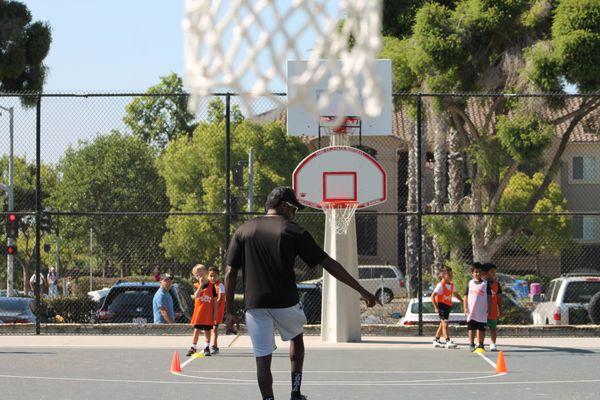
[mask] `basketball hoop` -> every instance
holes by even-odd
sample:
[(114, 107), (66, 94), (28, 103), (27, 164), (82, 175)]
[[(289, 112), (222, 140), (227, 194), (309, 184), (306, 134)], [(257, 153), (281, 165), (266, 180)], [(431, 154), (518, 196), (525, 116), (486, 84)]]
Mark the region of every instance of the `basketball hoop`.
[(330, 225), (334, 227), (336, 234), (343, 234), (345, 235), (358, 207), (358, 202), (354, 201), (337, 200), (335, 201), (326, 201), (321, 203), (321, 208), (325, 214), (328, 221), (330, 221)]
[(350, 145), (350, 136), (355, 135), (359, 135), (361, 132), (361, 119), (357, 116), (348, 116), (344, 117), (336, 116), (320, 116), (320, 127), (326, 135), (331, 137), (330, 145)]

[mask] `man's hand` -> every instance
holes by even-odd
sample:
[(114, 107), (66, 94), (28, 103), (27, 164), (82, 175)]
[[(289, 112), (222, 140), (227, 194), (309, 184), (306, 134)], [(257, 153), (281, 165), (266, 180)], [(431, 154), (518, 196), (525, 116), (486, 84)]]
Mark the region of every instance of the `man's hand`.
[(228, 312), (227, 313), (225, 317), (226, 330), (226, 334), (231, 334), (229, 333), (237, 334), (237, 332), (234, 328), (238, 321), (237, 317), (234, 313)]
[(367, 291), (364, 291), (361, 295), (361, 300), (365, 301), (366, 305), (370, 308), (375, 306), (377, 304), (382, 305), (381, 301), (374, 295)]

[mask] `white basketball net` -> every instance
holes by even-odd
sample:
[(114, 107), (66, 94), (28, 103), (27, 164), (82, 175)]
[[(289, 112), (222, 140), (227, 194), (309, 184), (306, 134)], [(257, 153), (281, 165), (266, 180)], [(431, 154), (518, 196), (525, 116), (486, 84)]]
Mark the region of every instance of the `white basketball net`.
[(326, 216), (327, 220), (334, 228), (336, 233), (345, 235), (358, 207), (358, 202), (349, 202), (342, 204), (335, 202), (321, 202), (321, 207)]
[[(375, 62), (381, 46), (381, 0), (338, 0), (344, 20), (343, 28), (338, 29), (339, 18), (326, 11), (326, 0), (186, 0), (185, 15), (182, 22), (185, 39), (185, 63), (187, 84), (192, 92), (190, 107), (195, 110), (199, 96), (206, 96), (218, 90), (230, 90), (240, 95), (246, 109), (251, 111), (251, 99), (255, 96), (267, 96), (277, 105), (301, 104), (309, 112), (317, 116), (330, 105), (335, 94), (344, 93), (343, 99), (347, 104), (337, 105), (342, 116), (348, 108), (361, 115), (375, 117), (379, 115), (384, 103), (384, 93), (375, 73)], [(286, 82), (286, 59), (302, 60), (306, 44), (296, 40), (308, 31), (313, 31), (316, 37), (308, 62), (307, 70), (294, 82), (299, 89), (293, 99), (269, 94), (269, 85), (275, 81)], [(317, 102), (311, 96), (311, 89), (329, 73), (326, 92), (321, 93)], [(248, 91), (243, 82), (251, 82), (252, 86)], [(349, 40), (353, 40), (353, 48), (348, 47)], [(364, 81), (362, 88), (357, 84)]]

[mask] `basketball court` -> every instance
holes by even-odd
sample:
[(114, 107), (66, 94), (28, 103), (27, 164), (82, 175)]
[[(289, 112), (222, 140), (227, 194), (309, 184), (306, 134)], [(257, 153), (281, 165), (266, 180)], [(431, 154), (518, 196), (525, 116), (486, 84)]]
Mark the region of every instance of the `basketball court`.
[[(370, 399), (429, 398), (460, 399), (470, 398), (503, 399), (509, 398), (596, 399), (600, 386), (597, 368), (600, 362), (600, 340), (596, 338), (583, 339), (506, 339), (503, 348), (509, 373), (498, 374), (490, 363), (496, 361), (497, 353), (486, 352), (487, 359), (466, 350), (464, 340), (456, 340), (462, 348), (454, 350), (432, 349), (429, 338), (397, 338), (367, 337), (363, 343), (325, 344), (317, 337), (307, 337), (303, 392), (310, 399)], [(204, 395), (225, 400), (260, 398), (255, 376), (255, 364), (247, 336), (227, 336), (222, 338), (220, 355), (186, 360), (183, 356), (189, 337), (117, 337), (29, 336), (25, 337), (7, 337), (0, 353), (0, 382), (4, 398), (37, 399), (74, 399), (141, 398), (145, 399), (192, 398)], [(286, 344), (278, 342), (279, 349), (274, 353), (272, 369), (276, 399), (289, 398), (290, 380), (289, 364)], [(182, 356), (182, 373), (170, 373), (171, 360), (175, 350)]]

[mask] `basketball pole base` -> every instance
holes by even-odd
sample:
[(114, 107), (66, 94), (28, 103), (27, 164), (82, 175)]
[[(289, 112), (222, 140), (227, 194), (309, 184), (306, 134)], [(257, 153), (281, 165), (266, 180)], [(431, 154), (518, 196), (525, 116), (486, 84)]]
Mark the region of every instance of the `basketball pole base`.
[[(360, 309), (360, 295), (354, 290), (336, 279), (324, 270), (323, 273), (322, 313), (321, 324), (321, 341), (334, 343), (355, 342), (361, 341)], [(324, 246), (325, 250), (331, 257), (339, 262), (354, 278), (358, 280), (358, 260), (356, 244), (356, 232), (354, 215), (350, 222), (346, 234), (337, 234), (333, 221), (327, 216), (325, 227), (325, 241)]]

